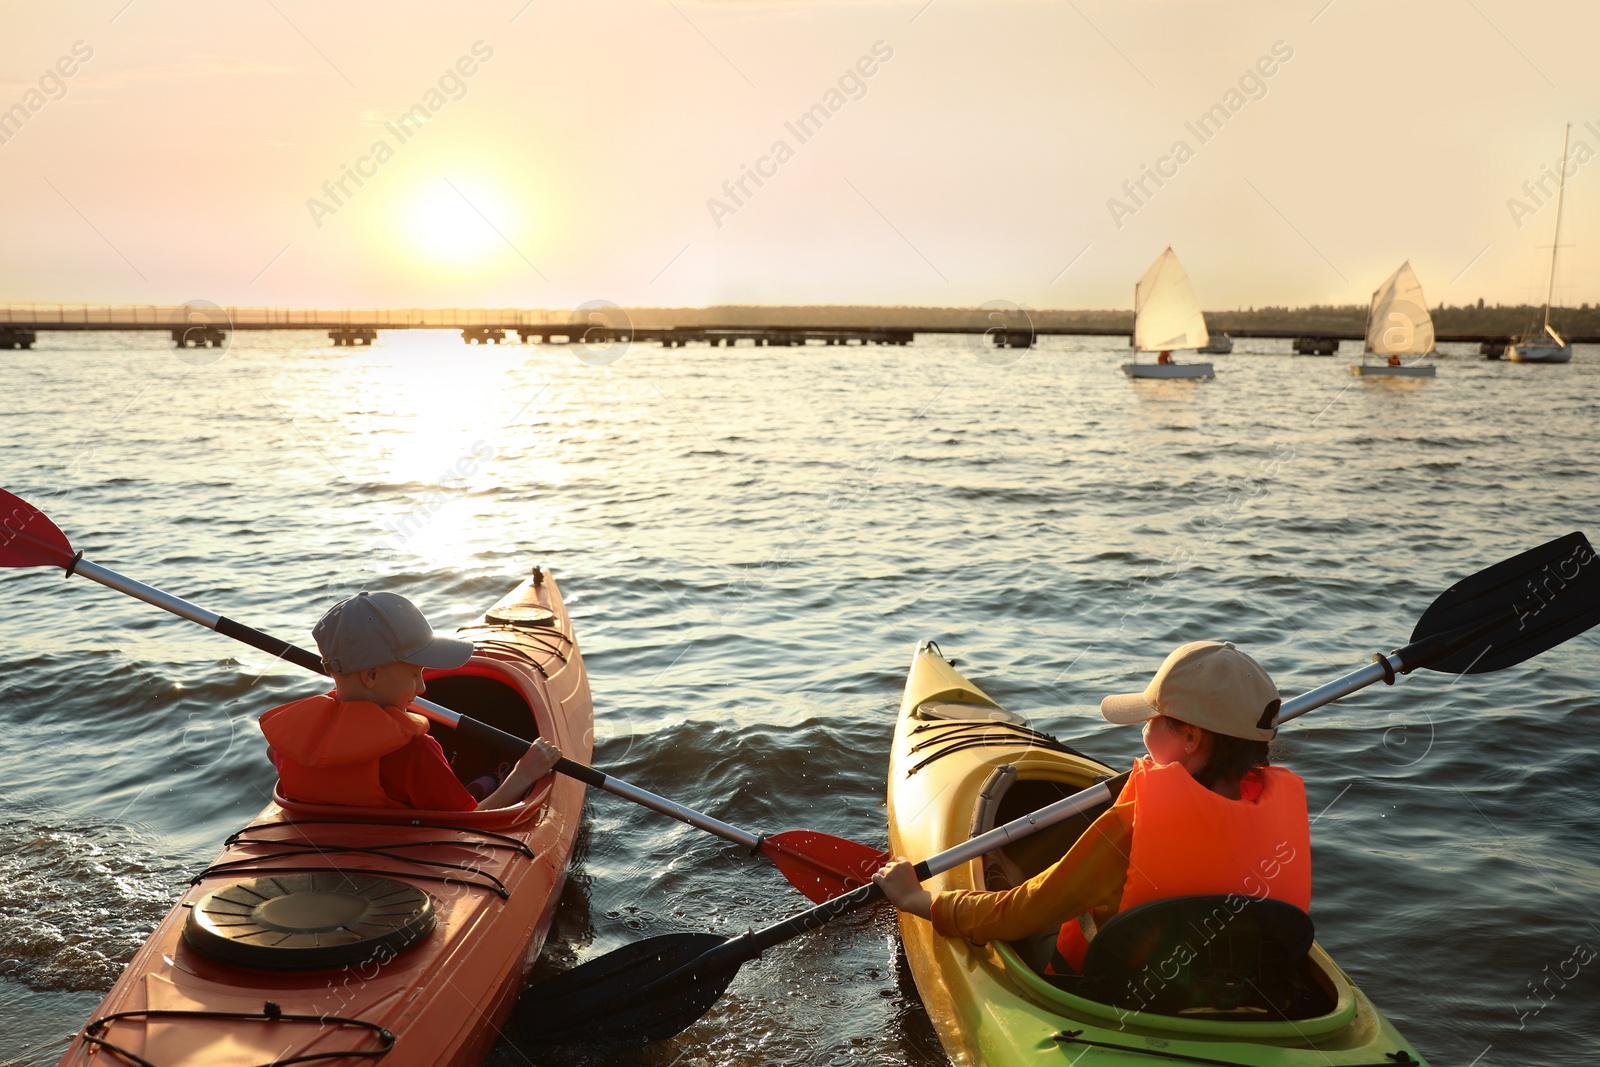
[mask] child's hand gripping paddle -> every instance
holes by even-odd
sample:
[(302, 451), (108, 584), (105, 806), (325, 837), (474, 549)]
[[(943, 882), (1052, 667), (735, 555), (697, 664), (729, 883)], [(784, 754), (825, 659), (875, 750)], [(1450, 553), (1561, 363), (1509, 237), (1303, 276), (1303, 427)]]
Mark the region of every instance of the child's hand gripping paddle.
[[(849, 840), (810, 830), (789, 831), (770, 836), (753, 834), (612, 777), (591, 767), (563, 758), (553, 767), (556, 771), (766, 855), (793, 885), (814, 902), (824, 902), (868, 883), (873, 872), (890, 858), (886, 853)], [(56, 566), (143, 601), (311, 671), (328, 674), (317, 655), (92, 562), (73, 550), (67, 538), (47, 516), (20, 498), (0, 488), (0, 568)], [(419, 697), (411, 706), (431, 719), (520, 757), (531, 742)]]

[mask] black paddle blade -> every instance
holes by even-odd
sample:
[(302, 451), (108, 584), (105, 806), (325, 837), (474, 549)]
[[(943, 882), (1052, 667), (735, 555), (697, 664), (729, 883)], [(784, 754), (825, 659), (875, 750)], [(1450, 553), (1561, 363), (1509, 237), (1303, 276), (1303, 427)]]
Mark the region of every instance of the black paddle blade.
[[(703, 1016), (737, 974), (738, 966), (685, 968), (725, 943), (727, 938), (707, 933), (682, 933), (657, 936), (620, 948), (524, 990), (513, 1012), (516, 1043), (527, 1047), (578, 1042), (597, 1043), (641, 1043), (673, 1036)], [(669, 984), (660, 980), (672, 975)]]
[(1600, 624), (1600, 568), (1593, 548), (1581, 532), (1574, 532), (1484, 569), (1449, 588), (1422, 615), (1412, 635), (1410, 648), (1457, 634), (1471, 637), (1466, 643), (1431, 661), (1426, 655), (1414, 665), (1452, 674), (1488, 673), (1520, 663)]
[[(658, 936), (624, 947), (525, 990), (513, 1014), (518, 1029), (528, 1045), (582, 1041), (639, 1043), (673, 1036), (699, 1019), (722, 993), (742, 965), (781, 942), (814, 931), (834, 919), (867, 906), (884, 897), (876, 883), (870, 883), (760, 929), (726, 939), (712, 934), (682, 934)], [(931, 877), (927, 860), (917, 867), (919, 881)]]

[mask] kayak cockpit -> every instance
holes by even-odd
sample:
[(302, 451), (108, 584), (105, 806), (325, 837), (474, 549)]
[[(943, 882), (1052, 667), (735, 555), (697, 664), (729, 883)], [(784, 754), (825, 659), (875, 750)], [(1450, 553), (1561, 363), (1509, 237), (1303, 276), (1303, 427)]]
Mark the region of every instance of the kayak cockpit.
[(1335, 997), (1312, 977), (1308, 959), (1314, 936), (1310, 917), (1294, 905), (1273, 899), (1233, 894), (1178, 897), (1147, 902), (1118, 913), (1090, 942), (1081, 975), (1046, 975), (1051, 984), (1081, 997), (1133, 1011), (1244, 1022), (1314, 1018), (1332, 1010)]
[[(531, 742), (542, 735), (537, 699), (509, 681), (496, 665), (470, 661), (465, 667), (450, 671), (424, 672), (428, 699), (497, 729)], [(484, 775), (494, 775), (502, 765), (515, 761), (516, 756), (499, 750), (475, 737), (461, 735), (453, 729), (434, 721), (428, 731), (440, 744), (458, 779), (465, 785)]]
[[(1117, 916), (1092, 941), (1083, 976), (1047, 974), (1055, 941), (1053, 931), (1019, 942), (994, 942), (991, 946), (1008, 977), (1032, 1000), (1071, 1019), (1097, 1018), (1113, 1028), (1196, 1035), (1236, 1033), (1241, 1024), (1263, 1039), (1326, 1036), (1349, 1026), (1357, 1014), (1357, 994), (1341, 971), (1313, 941), (1311, 919), (1295, 907), (1278, 902), (1216, 896), (1151, 902)], [(1090, 785), (1094, 774), (1060, 762), (1027, 758), (995, 768), (979, 792), (971, 829), (972, 836), (1030, 813)], [(1003, 890), (1033, 877), (1058, 860), (1109, 805), (1103, 805), (988, 854), (975, 876), (978, 889)], [(1268, 994), (1250, 988), (1250, 982), (1271, 986)]]

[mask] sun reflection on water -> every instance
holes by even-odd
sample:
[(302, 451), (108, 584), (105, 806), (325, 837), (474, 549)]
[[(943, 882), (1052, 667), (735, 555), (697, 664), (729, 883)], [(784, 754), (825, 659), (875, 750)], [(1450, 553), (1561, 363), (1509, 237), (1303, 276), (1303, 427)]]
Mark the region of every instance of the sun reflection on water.
[(372, 464), (365, 473), (374, 485), (387, 488), (376, 524), (376, 548), (394, 557), (394, 565), (472, 570), (474, 561), (510, 548), (486, 540), (484, 516), (498, 494), (557, 479), (558, 466), (552, 453), (538, 445), (539, 399), (546, 376), (520, 345), (467, 347), (454, 331), (384, 332), (354, 373), (351, 387), (361, 393), (350, 435), (379, 441), (368, 453)]

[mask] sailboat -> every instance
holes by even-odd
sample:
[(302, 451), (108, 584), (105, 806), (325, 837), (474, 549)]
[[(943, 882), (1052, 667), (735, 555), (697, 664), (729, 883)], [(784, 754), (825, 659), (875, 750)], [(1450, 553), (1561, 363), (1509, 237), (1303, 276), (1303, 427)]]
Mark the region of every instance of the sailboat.
[[(1169, 245), (1136, 284), (1135, 299), (1136, 318), (1132, 340), (1136, 361), (1122, 365), (1123, 372), (1131, 378), (1214, 378), (1213, 363), (1173, 363), (1168, 358), (1171, 351), (1183, 349), (1193, 350), (1204, 348), (1210, 339), (1200, 307), (1186, 272)], [(1161, 352), (1162, 360), (1155, 363), (1139, 363), (1138, 352)]]
[(1570, 142), (1570, 122), (1564, 137), (1562, 162), (1558, 186), (1558, 197), (1554, 236), (1544, 316), (1544, 328), (1542, 333), (1515, 338), (1506, 348), (1505, 355), (1512, 362), (1539, 363), (1566, 363), (1572, 359), (1572, 346), (1549, 324), (1564, 195), (1564, 186), (1568, 146)]
[(1364, 377), (1433, 377), (1437, 368), (1431, 364), (1402, 364), (1399, 357), (1431, 355), (1435, 348), (1435, 333), (1420, 284), (1407, 260), (1373, 293), (1367, 322), (1365, 354), (1389, 357), (1389, 362), (1351, 364), (1353, 375)]

